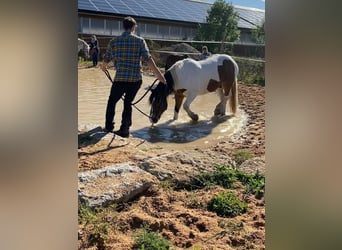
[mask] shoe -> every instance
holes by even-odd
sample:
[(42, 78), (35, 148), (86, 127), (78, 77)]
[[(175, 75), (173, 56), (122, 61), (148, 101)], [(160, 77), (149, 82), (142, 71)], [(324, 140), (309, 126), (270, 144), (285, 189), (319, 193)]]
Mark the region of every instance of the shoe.
[(104, 128), (103, 131), (107, 133), (113, 133), (113, 127), (112, 129)]
[(129, 137), (129, 131), (117, 130), (118, 131), (114, 131), (114, 134), (118, 135), (122, 137), (127, 138)]

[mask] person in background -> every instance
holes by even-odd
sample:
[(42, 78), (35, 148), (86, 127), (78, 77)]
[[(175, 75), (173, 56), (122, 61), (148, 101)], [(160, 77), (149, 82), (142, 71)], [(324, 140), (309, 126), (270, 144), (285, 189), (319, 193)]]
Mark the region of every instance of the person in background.
[(209, 57), (210, 55), (211, 57), (211, 52), (209, 52), (207, 46), (203, 46), (202, 48), (202, 52), (199, 58), (199, 60), (203, 60)]
[(105, 72), (110, 61), (113, 61), (116, 71), (113, 83), (111, 89), (106, 108), (105, 125), (104, 131), (108, 132), (112, 132), (114, 128), (115, 105), (124, 94), (124, 104), (120, 129), (113, 133), (125, 138), (129, 137), (129, 129), (132, 124), (132, 108), (131, 104), (142, 84), (142, 62), (146, 62), (149, 67), (161, 83), (167, 84), (164, 76), (157, 67), (149, 52), (148, 46), (143, 38), (134, 34), (137, 24), (135, 20), (131, 17), (125, 17), (123, 21), (123, 26), (125, 30), (120, 36), (112, 38), (108, 45), (103, 58), (103, 62), (100, 67)]
[(90, 45), (89, 43), (90, 49), (90, 55), (93, 63), (93, 67), (96, 67), (98, 63), (99, 49), (99, 43), (95, 35), (92, 35), (91, 38)]

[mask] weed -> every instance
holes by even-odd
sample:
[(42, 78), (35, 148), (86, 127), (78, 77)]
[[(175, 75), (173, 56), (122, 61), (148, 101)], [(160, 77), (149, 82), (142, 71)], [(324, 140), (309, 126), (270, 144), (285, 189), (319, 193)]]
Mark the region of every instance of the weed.
[(245, 161), (254, 157), (255, 156), (251, 153), (245, 150), (238, 150), (238, 151), (234, 153), (233, 158), (234, 156), (234, 160), (238, 166), (242, 164)]
[[(256, 198), (260, 199), (263, 195), (265, 187), (265, 177), (258, 172), (254, 174), (249, 174), (244, 172), (240, 170), (235, 166), (214, 165), (215, 171), (207, 173), (203, 173), (197, 178), (193, 178), (190, 183), (183, 183), (181, 187), (187, 190), (191, 190), (191, 191), (202, 188), (207, 188), (212, 186), (219, 185), (225, 188), (234, 188), (234, 183), (239, 180), (245, 187), (245, 193), (255, 195)], [(251, 157), (243, 151), (237, 154), (239, 157), (244, 158)], [(170, 183), (167, 185), (170, 186)], [(163, 184), (164, 186), (167, 184)]]
[(239, 81), (241, 81), (245, 83), (258, 85), (261, 86), (265, 86), (265, 63), (252, 60), (246, 60), (242, 58), (241, 59), (237, 58), (235, 58), (235, 59), (239, 66)]
[(204, 186), (209, 185), (219, 185), (225, 188), (229, 188), (233, 187), (233, 183), (236, 181), (240, 181), (245, 187), (245, 192), (248, 194), (252, 194), (256, 196), (256, 198), (261, 198), (264, 192), (265, 186), (265, 177), (258, 172), (254, 174), (249, 174), (237, 169), (236, 167), (230, 167), (218, 165), (216, 167), (215, 165), (216, 171), (212, 173), (201, 174), (201, 179)]
[(81, 224), (86, 224), (94, 222), (96, 219), (96, 214), (94, 210), (89, 207), (87, 203), (83, 202), (79, 202), (78, 207), (78, 223)]
[(166, 179), (160, 182), (159, 187), (165, 190), (166, 191), (172, 191), (174, 189), (175, 185), (173, 182), (172, 178), (166, 178)]
[(258, 172), (258, 171), (254, 174), (248, 174), (244, 172), (240, 171), (238, 171), (237, 174), (237, 178), (245, 185), (246, 189), (246, 193), (255, 195), (255, 197), (260, 199), (263, 195), (265, 187), (265, 177)]
[(134, 245), (133, 244), (133, 249), (138, 250), (165, 250), (170, 248), (170, 244), (167, 240), (163, 238), (158, 234), (154, 232), (152, 232), (148, 225), (144, 224), (142, 226), (142, 232), (136, 236), (136, 239)]
[(205, 173), (201, 174), (200, 178), (199, 178), (201, 183), (206, 187), (207, 186), (219, 185), (225, 188), (231, 188), (233, 183), (237, 180), (234, 171), (233, 171), (225, 166), (220, 165), (216, 165), (213, 167), (217, 170), (211, 173)]
[(191, 248), (187, 248), (187, 250), (200, 250), (203, 248), (199, 246), (194, 246)]
[(195, 192), (192, 191), (188, 193), (186, 201), (187, 201), (186, 204), (189, 208), (201, 208), (202, 206), (202, 205), (197, 196)]
[(89, 246), (95, 246), (95, 244), (98, 248), (99, 249), (104, 249), (106, 245), (106, 241), (108, 240), (108, 234), (110, 230), (110, 226), (106, 223), (97, 223), (99, 224), (94, 224), (94, 226), (88, 237), (88, 242)]
[(86, 234), (88, 238), (87, 245), (90, 246), (97, 246), (98, 249), (105, 249), (107, 240), (108, 240), (108, 236), (112, 228), (116, 227), (113, 223), (113, 219), (116, 215), (115, 206), (104, 207), (90, 208), (87, 203), (79, 202), (78, 211), (78, 222), (80, 226), (84, 229)]
[(237, 231), (241, 231), (244, 227), (244, 226), (243, 222), (233, 223), (235, 222), (227, 221), (227, 220), (223, 218), (224, 219), (219, 219), (218, 222), (218, 226), (223, 229), (230, 229), (228, 230), (233, 232)]
[(243, 202), (239, 200), (239, 199), (235, 194), (230, 191), (225, 191), (227, 192), (222, 192), (212, 198), (208, 205), (208, 210), (215, 212), (218, 216), (227, 217), (234, 217), (241, 214), (246, 212), (248, 208), (246, 203)]

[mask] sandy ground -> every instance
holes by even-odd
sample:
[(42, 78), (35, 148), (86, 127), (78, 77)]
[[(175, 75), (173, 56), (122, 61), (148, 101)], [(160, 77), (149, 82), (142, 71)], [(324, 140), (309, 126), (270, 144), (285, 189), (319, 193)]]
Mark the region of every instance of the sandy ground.
[[(135, 235), (143, 223), (149, 224), (153, 230), (171, 242), (173, 246), (171, 249), (265, 249), (265, 204), (264, 197), (257, 199), (252, 195), (244, 195), (242, 187), (237, 187), (233, 190), (241, 200), (248, 202), (249, 212), (234, 218), (222, 218), (204, 208), (210, 197), (222, 191), (221, 187), (195, 191), (178, 190), (171, 188), (167, 188), (156, 185), (151, 188), (147, 194), (128, 204), (119, 212), (115, 212), (114, 218), (110, 218), (110, 228), (106, 231), (107, 236), (104, 242), (91, 244), (89, 242), (90, 233), (92, 229), (83, 224), (79, 224), (79, 249), (131, 249)], [(240, 150), (248, 151), (264, 161), (265, 157), (265, 88), (239, 83), (239, 105), (248, 115), (247, 125), (232, 137), (225, 138), (206, 147), (182, 150), (182, 154), (198, 159), (202, 159), (209, 164), (213, 164), (222, 160), (222, 153), (229, 156)], [(149, 143), (138, 138), (131, 137), (127, 139), (118, 138), (110, 142), (100, 141), (96, 143), (84, 141), (79, 141), (78, 158), (78, 170), (83, 171), (99, 168), (128, 161), (137, 162), (147, 158), (166, 153), (167, 149)], [(265, 168), (260, 171), (265, 173)]]

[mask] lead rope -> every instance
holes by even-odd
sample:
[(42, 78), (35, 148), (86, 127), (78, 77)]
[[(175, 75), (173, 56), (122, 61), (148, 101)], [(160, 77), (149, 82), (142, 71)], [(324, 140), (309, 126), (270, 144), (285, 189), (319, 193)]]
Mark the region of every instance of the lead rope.
[[(147, 94), (152, 88), (154, 85), (158, 80), (159, 79), (155, 79), (153, 83), (152, 82), (152, 86), (151, 84), (146, 91), (140, 99), (133, 103), (130, 104), (135, 108), (141, 113), (147, 117), (150, 118), (150, 116), (141, 110), (136, 106), (135, 105), (141, 101)], [(105, 70), (104, 72), (109, 80), (113, 85), (113, 81), (109, 72), (107, 71), (109, 70)], [(121, 97), (122, 100), (125, 100), (123, 99), (125, 98)]]

